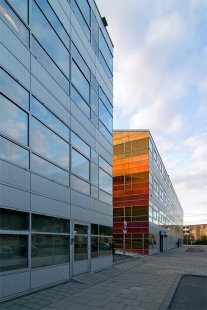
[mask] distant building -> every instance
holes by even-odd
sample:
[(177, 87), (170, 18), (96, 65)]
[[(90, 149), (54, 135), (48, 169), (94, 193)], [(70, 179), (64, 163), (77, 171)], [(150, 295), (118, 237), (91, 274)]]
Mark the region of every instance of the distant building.
[(205, 240), (207, 244), (207, 224), (197, 224), (195, 225), (187, 225), (183, 226), (183, 231), (184, 243), (187, 244), (195, 243), (199, 241), (203, 242)]
[[(167, 172), (150, 133), (148, 130), (133, 130), (129, 131), (115, 130), (113, 140), (113, 148), (114, 152), (113, 163), (113, 228), (113, 234), (116, 250), (123, 250), (123, 243), (125, 239), (125, 246), (127, 252), (139, 253), (149, 255), (168, 250), (177, 246), (177, 241), (183, 239), (183, 211)], [(125, 234), (125, 238), (123, 232), (124, 229)]]
[(75, 275), (107, 268), (112, 265), (112, 150), (113, 118), (113, 45), (106, 28), (106, 20), (102, 18), (94, 0), (18, 0), (0, 0), (0, 205), (1, 209), (0, 234), (0, 297), (5, 299), (70, 280)]

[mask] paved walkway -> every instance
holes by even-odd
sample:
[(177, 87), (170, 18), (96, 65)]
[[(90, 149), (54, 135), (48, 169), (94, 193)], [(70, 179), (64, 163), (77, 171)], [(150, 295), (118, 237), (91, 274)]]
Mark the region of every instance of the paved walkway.
[(90, 310), (110, 309), (117, 310), (144, 310), (155, 309), (165, 310), (167, 309), (180, 279), (183, 274), (200, 275), (207, 276), (207, 246), (202, 246), (203, 252), (199, 251), (185, 251), (189, 248), (193, 248), (195, 246), (183, 246), (164, 253), (148, 257), (142, 257), (124, 260), (121, 262), (116, 262), (110, 269), (94, 274), (84, 274), (76, 277), (71, 281), (67, 283), (6, 302), (1, 304), (1, 310), (24, 310), (29, 309), (60, 310)]

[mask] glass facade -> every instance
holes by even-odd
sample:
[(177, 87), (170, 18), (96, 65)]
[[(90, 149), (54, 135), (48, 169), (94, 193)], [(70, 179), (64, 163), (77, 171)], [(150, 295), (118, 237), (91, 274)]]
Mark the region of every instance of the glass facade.
[[(131, 252), (145, 254), (153, 254), (174, 247), (178, 238), (182, 238), (181, 230), (182, 222), (182, 210), (174, 190), (170, 192), (166, 190), (166, 184), (164, 176), (166, 172), (158, 152), (153, 142), (149, 131), (114, 131), (113, 150), (114, 150), (113, 167), (113, 188), (114, 226), (113, 231), (115, 248), (123, 250), (123, 239), (124, 219), (127, 223), (125, 239), (125, 245), (126, 251)], [(168, 206), (171, 200), (171, 212)], [(171, 182), (170, 188), (173, 189)]]

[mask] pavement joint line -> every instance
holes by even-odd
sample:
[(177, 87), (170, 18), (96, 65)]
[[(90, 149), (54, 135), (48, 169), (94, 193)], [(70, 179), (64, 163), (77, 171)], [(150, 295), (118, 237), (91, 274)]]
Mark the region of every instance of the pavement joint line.
[(183, 274), (179, 274), (178, 276), (177, 274), (175, 281), (174, 279), (173, 283), (170, 288), (165, 298), (164, 299), (164, 300), (160, 306), (159, 310), (164, 310), (168, 309), (168, 308), (173, 297), (175, 293), (181, 278)]

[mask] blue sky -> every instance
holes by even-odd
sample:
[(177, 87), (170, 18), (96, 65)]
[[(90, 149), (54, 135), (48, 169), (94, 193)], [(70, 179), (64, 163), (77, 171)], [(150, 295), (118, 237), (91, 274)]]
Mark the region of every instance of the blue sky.
[(106, 17), (108, 24), (108, 29), (114, 45), (114, 129), (150, 129), (154, 139), (173, 184), (184, 211), (184, 224), (207, 223), (207, 34), (207, 0), (96, 0), (97, 4), (102, 15)]

